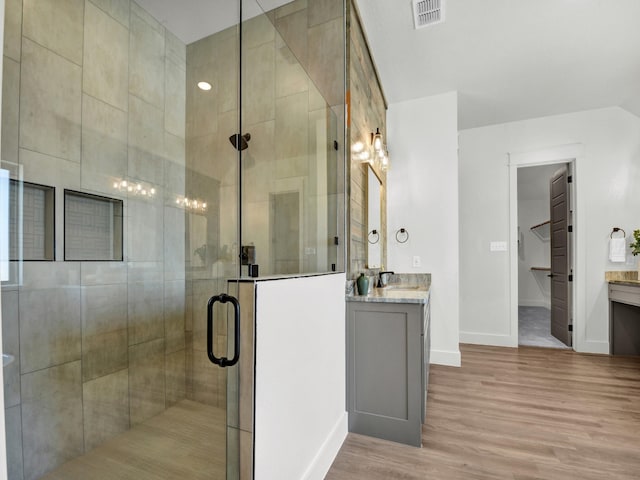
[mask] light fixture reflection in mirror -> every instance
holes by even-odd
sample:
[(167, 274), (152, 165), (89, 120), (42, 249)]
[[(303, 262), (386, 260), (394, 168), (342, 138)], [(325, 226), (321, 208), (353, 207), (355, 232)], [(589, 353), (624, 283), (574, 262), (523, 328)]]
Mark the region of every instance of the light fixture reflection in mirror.
[(368, 268), (381, 268), (382, 258), (382, 242), (373, 240), (380, 238), (381, 226), (381, 183), (370, 164), (368, 167), (367, 196), (367, 232), (371, 232), (375, 231), (376, 235), (368, 236), (367, 249), (367, 262)]

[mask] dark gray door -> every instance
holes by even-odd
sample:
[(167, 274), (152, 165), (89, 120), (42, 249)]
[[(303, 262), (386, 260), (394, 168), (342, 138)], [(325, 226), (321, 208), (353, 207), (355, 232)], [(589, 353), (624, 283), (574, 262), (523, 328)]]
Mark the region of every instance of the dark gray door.
[(570, 329), (569, 274), (570, 274), (569, 257), (570, 242), (569, 237), (569, 208), (568, 185), (568, 169), (566, 165), (553, 174), (550, 180), (550, 209), (551, 233), (551, 334), (568, 346), (572, 346), (572, 337)]

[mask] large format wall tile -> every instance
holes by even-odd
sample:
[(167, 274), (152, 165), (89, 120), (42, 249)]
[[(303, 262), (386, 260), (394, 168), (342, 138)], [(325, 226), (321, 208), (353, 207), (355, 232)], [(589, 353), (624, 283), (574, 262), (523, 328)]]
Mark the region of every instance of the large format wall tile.
[(162, 109), (154, 106), (135, 96), (130, 95), (129, 112), (129, 165), (128, 170), (131, 177), (150, 182), (156, 185), (161, 185), (163, 181), (164, 128), (164, 117)]
[(181, 350), (165, 355), (165, 362), (166, 407), (168, 407), (186, 398), (186, 357), (185, 350)]
[(330, 20), (339, 19), (342, 17), (344, 8), (343, 4), (343, 0), (314, 0), (309, 2), (308, 17), (308, 23), (310, 27)]
[(20, 58), (22, 38), (22, 0), (5, 0), (5, 14), (4, 37), (4, 55), (9, 57), (14, 60), (19, 62)]
[(130, 0), (90, 0), (93, 3), (112, 17), (128, 28), (129, 24), (130, 8)]
[(276, 129), (275, 138), (277, 165), (277, 178), (295, 177), (308, 175), (308, 96), (306, 92), (277, 99), (276, 104)]
[(85, 29), (83, 87), (83, 91), (126, 112), (128, 103), (128, 71), (129, 37), (128, 29), (91, 3), (87, 1), (85, 16)]
[(79, 291), (80, 265), (75, 263), (51, 262), (24, 262), (23, 267), (23, 282), (19, 296), (21, 373), (24, 373), (67, 362), (80, 359), (81, 348), (80, 289)]
[(248, 48), (250, 49), (265, 43), (272, 43), (274, 39), (275, 31), (270, 19), (267, 15), (263, 14), (254, 17), (243, 22), (243, 48)]
[(219, 50), (220, 54), (216, 56), (215, 65), (218, 87), (218, 112), (235, 112), (238, 107), (238, 100), (239, 66), (238, 57), (239, 55), (238, 36), (234, 26), (229, 30), (235, 34), (221, 37), (219, 41)]
[(165, 281), (176, 280), (181, 280), (183, 285), (185, 276), (185, 241), (186, 237), (185, 232), (186, 225), (185, 210), (166, 206), (164, 209), (164, 223), (165, 227), (164, 236), (164, 273)]
[(273, 41), (253, 48), (244, 50), (245, 60), (245, 67), (243, 82), (243, 119), (246, 123), (251, 124), (273, 119), (275, 114), (275, 54)]
[(283, 97), (292, 94), (303, 92), (308, 90), (310, 81), (306, 72), (293, 53), (285, 44), (276, 49), (276, 97)]
[(344, 83), (342, 74), (344, 62), (344, 46), (343, 42), (344, 32), (342, 19), (338, 18), (310, 28), (308, 40), (309, 52), (309, 69), (310, 75), (326, 99), (329, 105), (335, 105), (344, 104)]
[(25, 373), (80, 359), (81, 353), (80, 289), (76, 286), (37, 290), (23, 289), (20, 293), (20, 331), (21, 371)]
[(77, 361), (27, 374), (22, 376), (22, 419), (24, 466), (24, 477), (29, 480), (38, 478), (50, 470), (83, 453), (81, 361)]
[(128, 287), (129, 291), (128, 308), (128, 339), (129, 345), (134, 345), (165, 337), (164, 336), (163, 297), (163, 283), (149, 282), (144, 283), (129, 283)]
[(21, 414), (21, 408), (20, 405), (5, 409), (5, 422), (6, 442), (7, 478), (10, 480), (20, 480), (24, 479), (23, 470), (22, 431)]
[[(165, 140), (165, 152), (164, 156), (166, 162), (170, 162), (181, 168), (183, 177), (185, 175), (186, 155), (186, 145), (184, 137), (178, 137), (167, 132), (166, 131), (164, 136)], [(170, 181), (166, 176), (171, 175), (172, 171), (165, 174), (165, 185), (168, 185)]]
[(127, 282), (127, 265), (123, 262), (118, 262), (86, 261), (81, 263), (81, 285), (85, 286), (98, 285), (107, 285), (125, 283)]
[(113, 194), (113, 184), (126, 178), (128, 166), (127, 136), (128, 132), (127, 113), (120, 110), (90, 96), (84, 94), (83, 99), (82, 150), (81, 179), (82, 188), (102, 192), (110, 195)]
[(186, 45), (177, 37), (167, 30), (165, 30), (165, 51), (166, 59), (181, 67), (183, 71), (186, 69)]
[(165, 63), (165, 88), (166, 92), (164, 112), (165, 110), (165, 130), (170, 133), (179, 137), (185, 138), (186, 106), (186, 74), (184, 64), (177, 64), (172, 61), (167, 60)]
[(185, 349), (185, 303), (186, 299), (185, 290), (185, 283), (183, 279), (176, 281), (165, 282), (164, 293), (164, 332), (166, 339), (166, 354)]
[[(185, 143), (184, 139), (180, 139), (170, 134), (166, 133), (165, 138), (166, 145), (173, 144), (172, 148), (179, 148), (178, 145), (182, 145), (182, 159), (175, 160), (170, 160), (170, 152), (167, 153), (167, 158), (164, 162), (165, 181), (164, 188), (164, 202), (165, 208), (171, 207), (176, 208), (178, 201), (186, 196), (186, 171), (184, 163), (184, 149)], [(173, 142), (175, 139), (175, 145)]]
[(156, 22), (147, 14), (141, 14), (141, 9), (134, 9), (132, 4), (132, 14), (130, 18), (130, 39), (129, 92), (162, 109), (164, 105), (164, 83), (165, 53), (164, 30), (149, 22)]
[(128, 223), (128, 256), (129, 260), (137, 262), (151, 262), (162, 261), (163, 253), (163, 205), (157, 201), (147, 201), (130, 198), (128, 202), (128, 210), (129, 214)]
[(282, 6), (275, 9), (275, 18), (278, 19), (282, 17), (287, 16), (300, 10), (306, 9), (308, 6), (308, 0), (294, 0)]
[(130, 407), (130, 413), (131, 425), (136, 425), (161, 412), (165, 409), (165, 368), (164, 338), (129, 347), (129, 355), (130, 365), (129, 369)]
[(23, 35), (58, 54), (68, 59), (78, 65), (82, 65), (83, 37), (83, 28), (84, 0), (24, 0), (23, 11)]
[(90, 381), (83, 384), (84, 437), (84, 445), (85, 451), (89, 451), (114, 436), (125, 431), (129, 428), (129, 396), (128, 383), (129, 379), (128, 370), (126, 369)]
[(20, 64), (17, 62), (5, 56), (3, 65), (2, 86), (2, 104), (1, 157), (2, 161), (6, 161), (18, 163), (19, 133), (19, 107), (20, 75)]
[(20, 112), (20, 146), (25, 148), (76, 162), (80, 161), (81, 82), (82, 78), (82, 68), (25, 38), (23, 42), (21, 81)]
[(276, 177), (275, 142), (275, 121), (271, 120), (264, 122), (248, 126), (246, 129), (252, 133), (252, 148), (256, 148), (251, 155), (255, 162), (250, 167), (243, 168), (243, 178), (247, 185), (252, 185), (252, 188), (243, 190), (243, 201), (252, 203), (262, 201), (268, 201), (270, 192), (274, 189), (273, 181)]
[(286, 16), (279, 17), (276, 21), (276, 26), (278, 31), (285, 43), (291, 50), (293, 54), (302, 65), (307, 65), (308, 61), (308, 33), (307, 16), (308, 10), (305, 9)]
[(14, 361), (3, 368), (4, 388), (4, 402), (5, 408), (14, 406), (20, 404), (20, 352), (19, 329), (19, 304), (18, 291), (3, 291), (1, 292), (2, 298), (2, 352), (14, 356)]
[(126, 368), (128, 363), (127, 316), (127, 283), (118, 285), (105, 285), (82, 287), (82, 342), (83, 382)]

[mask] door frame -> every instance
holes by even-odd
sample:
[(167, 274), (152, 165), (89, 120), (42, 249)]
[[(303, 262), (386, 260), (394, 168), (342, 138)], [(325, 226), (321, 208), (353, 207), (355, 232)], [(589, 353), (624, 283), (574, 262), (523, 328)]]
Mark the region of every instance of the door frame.
[(570, 288), (571, 306), (571, 313), (573, 320), (573, 350), (582, 351), (586, 339), (585, 304), (586, 297), (585, 293), (586, 285), (585, 275), (586, 269), (584, 222), (582, 199), (578, 192), (577, 182), (579, 169), (584, 155), (584, 146), (580, 144), (570, 144), (523, 152), (508, 152), (509, 182), (509, 246), (510, 322), (509, 346), (518, 347), (518, 203), (517, 180), (518, 168), (554, 164), (569, 164), (569, 174), (574, 178), (570, 192), (570, 203), (572, 211), (571, 222), (573, 226), (573, 233), (570, 239), (571, 259), (574, 280)]

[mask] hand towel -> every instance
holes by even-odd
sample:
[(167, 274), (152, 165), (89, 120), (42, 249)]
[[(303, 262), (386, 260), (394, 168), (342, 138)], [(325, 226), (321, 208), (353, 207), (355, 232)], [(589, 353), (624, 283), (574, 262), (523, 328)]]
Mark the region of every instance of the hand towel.
[(610, 238), (610, 245), (609, 260), (612, 262), (620, 262), (624, 263), (626, 260), (626, 238)]

